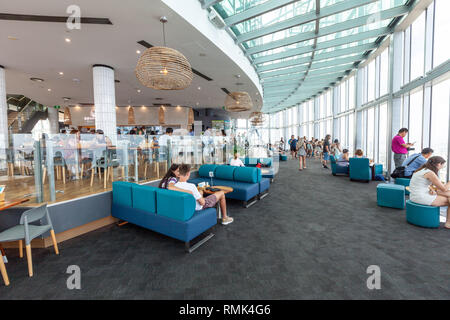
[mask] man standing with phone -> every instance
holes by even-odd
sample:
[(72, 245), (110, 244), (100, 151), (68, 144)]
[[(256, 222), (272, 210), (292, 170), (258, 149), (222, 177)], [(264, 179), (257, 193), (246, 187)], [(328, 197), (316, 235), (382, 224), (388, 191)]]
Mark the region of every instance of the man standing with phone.
[(405, 128), (401, 128), (398, 132), (398, 133), (392, 140), (391, 149), (394, 154), (394, 158), (395, 168), (401, 167), (403, 163), (407, 156), (408, 152), (408, 148), (412, 147), (415, 143), (405, 143), (404, 138), (407, 134), (409, 129)]

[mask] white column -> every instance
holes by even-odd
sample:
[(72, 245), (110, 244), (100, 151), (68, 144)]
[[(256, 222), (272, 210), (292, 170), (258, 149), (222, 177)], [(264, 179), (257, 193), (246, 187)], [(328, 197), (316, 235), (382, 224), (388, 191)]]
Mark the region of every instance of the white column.
[(338, 138), (341, 143), (342, 146), (343, 144), (343, 139), (345, 138), (340, 136), (340, 120), (337, 116), (339, 112), (340, 95), (340, 91), (338, 86), (335, 86), (331, 91), (331, 95), (332, 109), (331, 107), (333, 118), (333, 132), (331, 133), (333, 137), (333, 140), (337, 138)]
[(317, 122), (319, 118), (319, 112), (320, 104), (319, 106), (320, 100), (319, 102), (319, 97), (315, 97), (313, 101), (314, 105), (314, 127), (314, 137), (318, 138), (319, 140), (325, 137), (320, 137), (320, 135), (319, 122)]
[(304, 110), (305, 104), (299, 104), (298, 107), (298, 119), (299, 131), (299, 135), (300, 137), (307, 136), (307, 135), (304, 129), (303, 120), (303, 115), (305, 111)]
[(115, 95), (114, 68), (103, 65), (93, 65), (93, 84), (94, 92), (95, 114), (95, 123), (96, 129), (101, 129), (106, 136), (110, 138), (113, 144), (116, 144), (117, 126), (116, 124)]
[(55, 134), (59, 133), (59, 110), (51, 106), (49, 106), (47, 110), (48, 110), (48, 118), (50, 126), (50, 132), (51, 134)]
[(6, 88), (5, 71), (3, 66), (0, 66), (0, 150), (4, 150), (8, 145), (8, 117), (7, 112), (8, 108), (7, 105), (6, 92)]
[[(364, 90), (365, 83), (364, 79), (365, 75), (364, 68), (360, 68), (357, 72), (356, 77), (356, 111), (360, 108), (363, 102)], [(363, 125), (362, 111), (357, 111), (355, 119), (356, 121), (355, 130), (356, 128), (355, 141), (355, 150), (363, 147), (363, 133), (362, 131), (366, 129)]]

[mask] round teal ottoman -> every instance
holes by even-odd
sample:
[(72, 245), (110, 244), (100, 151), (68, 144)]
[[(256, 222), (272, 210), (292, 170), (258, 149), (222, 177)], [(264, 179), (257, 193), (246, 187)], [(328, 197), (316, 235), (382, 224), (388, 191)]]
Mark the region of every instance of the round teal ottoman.
[[(395, 184), (401, 185), (405, 186), (405, 188), (410, 185), (410, 183), (411, 179), (407, 178), (395, 178)], [(405, 189), (405, 194), (408, 195), (411, 193)]]
[(406, 203), (406, 220), (413, 225), (430, 228), (438, 228), (440, 221), (440, 207), (436, 207), (419, 204), (413, 202), (409, 200)]

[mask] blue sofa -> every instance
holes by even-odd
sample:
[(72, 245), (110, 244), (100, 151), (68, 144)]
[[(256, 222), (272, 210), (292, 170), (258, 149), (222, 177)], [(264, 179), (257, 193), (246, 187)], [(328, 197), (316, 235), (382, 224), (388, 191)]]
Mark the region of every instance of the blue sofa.
[(257, 163), (259, 162), (267, 166), (268, 167), (265, 167), (261, 168), (262, 178), (269, 178), (272, 183), (275, 175), (275, 171), (273, 168), (273, 163), (272, 158), (251, 158), (245, 157), (247, 158), (240, 158), (246, 167), (256, 167)]
[(211, 183), (211, 179), (209, 176), (209, 172), (214, 172), (213, 184), (218, 185), (232, 187), (234, 191), (225, 195), (229, 198), (243, 201), (244, 205), (246, 208), (255, 203), (256, 199), (262, 199), (268, 194), (268, 190), (270, 186), (270, 179), (262, 177), (261, 171), (259, 168), (245, 167), (239, 167), (224, 165), (219, 165), (207, 164), (200, 167), (198, 171), (199, 178), (190, 179), (188, 182), (196, 184), (207, 181), (207, 182)]
[(193, 196), (187, 193), (180, 192), (140, 185), (128, 182), (117, 181), (113, 183), (112, 216), (128, 222), (185, 242), (186, 250), (192, 252), (215, 235), (211, 233), (191, 247), (190, 241), (217, 224), (217, 212), (215, 208), (210, 208), (198, 211), (195, 211), (196, 202)]
[(349, 165), (347, 164), (343, 164), (336, 161), (336, 157), (333, 155), (331, 155), (330, 158), (332, 173), (332, 175), (336, 176), (338, 174), (343, 174), (348, 175), (349, 173)]

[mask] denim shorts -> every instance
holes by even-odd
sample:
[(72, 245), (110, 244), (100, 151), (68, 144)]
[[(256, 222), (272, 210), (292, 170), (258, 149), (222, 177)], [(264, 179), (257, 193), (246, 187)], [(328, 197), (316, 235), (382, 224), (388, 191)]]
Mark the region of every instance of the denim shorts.
[(327, 161), (328, 159), (329, 161), (329, 153), (328, 152), (324, 152), (323, 155), (323, 160)]

